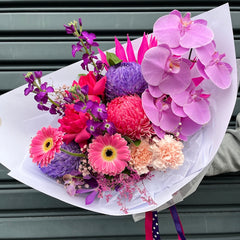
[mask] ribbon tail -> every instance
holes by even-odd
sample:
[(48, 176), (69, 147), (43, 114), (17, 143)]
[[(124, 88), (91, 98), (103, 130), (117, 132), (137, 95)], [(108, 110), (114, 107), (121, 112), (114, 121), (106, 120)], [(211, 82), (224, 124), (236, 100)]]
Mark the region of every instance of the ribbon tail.
[(168, 209), (170, 209), (171, 215), (174, 221), (175, 227), (178, 234), (178, 239), (181, 240), (186, 240), (186, 239), (183, 228), (181, 221), (178, 214), (177, 210), (175, 206), (172, 206)]
[(160, 236), (158, 222), (158, 215), (157, 211), (153, 211), (151, 212), (146, 212), (145, 215), (145, 240), (160, 240)]

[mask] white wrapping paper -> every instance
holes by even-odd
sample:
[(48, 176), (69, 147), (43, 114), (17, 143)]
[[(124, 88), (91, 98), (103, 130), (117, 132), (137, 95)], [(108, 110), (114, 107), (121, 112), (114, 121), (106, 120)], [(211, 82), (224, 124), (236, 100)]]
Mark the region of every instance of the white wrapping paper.
[[(225, 61), (229, 63), (233, 67), (232, 78), (232, 83), (229, 89), (223, 90), (217, 88), (209, 81), (205, 86), (211, 94), (210, 103), (212, 116), (211, 121), (185, 143), (184, 151), (185, 159), (185, 163), (177, 170), (169, 170), (165, 173), (161, 172), (154, 172), (154, 176), (151, 181), (147, 180), (143, 182), (149, 194), (158, 205), (149, 205), (140, 199), (140, 195), (137, 190), (132, 201), (124, 201), (129, 214), (137, 214), (158, 208), (160, 210), (165, 208), (180, 201), (190, 194), (195, 191), (205, 173), (207, 168), (217, 151), (225, 133), (235, 104), (237, 93), (237, 79), (236, 60), (230, 13), (228, 3), (219, 7), (195, 17), (194, 19), (207, 19), (208, 25), (213, 31), (215, 35), (214, 39), (217, 46), (217, 50), (221, 53), (226, 53)], [(78, 207), (84, 208), (93, 211), (111, 215), (125, 215), (120, 209), (116, 202), (117, 193), (113, 191), (113, 197), (108, 203), (103, 199), (98, 199), (89, 205), (85, 205), (85, 195), (77, 197), (72, 197), (67, 194), (63, 186), (57, 183), (42, 173), (29, 157), (29, 145), (33, 136), (44, 126), (46, 127), (50, 125), (57, 128), (57, 116), (49, 116), (49, 113), (39, 111), (36, 107), (36, 103), (31, 96), (25, 97), (23, 93), (26, 85), (0, 96), (0, 162), (7, 167), (10, 171), (9, 175), (29, 186), (51, 196)], [(43, 77), (42, 82), (46, 81), (53, 84), (54, 88), (64, 84), (71, 85), (72, 81), (78, 79), (78, 74), (81, 72), (80, 63), (78, 62)], [(138, 46), (142, 39), (138, 39), (133, 42), (133, 46)], [(136, 215), (136, 220), (140, 217)]]

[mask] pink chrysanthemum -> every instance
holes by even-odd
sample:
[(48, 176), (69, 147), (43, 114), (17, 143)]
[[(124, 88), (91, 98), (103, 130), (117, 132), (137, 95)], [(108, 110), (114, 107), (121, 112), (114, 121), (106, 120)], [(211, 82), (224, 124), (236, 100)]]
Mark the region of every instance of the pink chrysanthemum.
[(172, 135), (164, 135), (166, 136), (162, 139), (154, 138), (154, 144), (152, 145), (153, 155), (152, 164), (151, 164), (154, 169), (159, 170), (165, 170), (168, 168), (176, 169), (183, 164), (184, 160), (184, 156), (182, 151), (183, 147), (184, 147), (182, 142), (180, 141), (175, 140)]
[(143, 139), (140, 144), (141, 145), (137, 146), (133, 144), (130, 145), (131, 157), (130, 164), (134, 170), (136, 170), (139, 175), (145, 174), (149, 172), (149, 170), (148, 166), (151, 164), (152, 160), (153, 153), (147, 140)]
[(63, 132), (49, 126), (48, 128), (43, 127), (42, 129), (37, 132), (37, 134), (32, 140), (30, 147), (30, 158), (31, 156), (33, 162), (36, 163), (42, 167), (47, 166), (51, 161), (54, 157), (56, 152), (60, 152), (60, 148), (63, 143), (63, 138), (64, 134)]
[(108, 112), (108, 121), (113, 122), (117, 130), (117, 132), (124, 136), (127, 136), (134, 140), (139, 139), (145, 136), (150, 137), (153, 131), (151, 124), (144, 111), (142, 105), (141, 99), (138, 95), (130, 96), (126, 96), (118, 97), (112, 100), (108, 105), (107, 114)]
[(109, 135), (108, 133), (103, 136), (99, 136), (95, 138), (89, 146), (88, 153), (89, 163), (96, 172), (100, 173), (114, 176), (120, 173), (124, 170), (127, 165), (127, 163), (130, 159), (130, 152), (126, 140), (122, 138), (120, 134)]

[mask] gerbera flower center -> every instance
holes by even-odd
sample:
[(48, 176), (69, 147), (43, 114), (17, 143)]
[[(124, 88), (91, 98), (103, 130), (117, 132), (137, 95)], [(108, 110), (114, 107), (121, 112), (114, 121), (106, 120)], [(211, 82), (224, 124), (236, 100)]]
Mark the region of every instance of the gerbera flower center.
[(117, 154), (117, 150), (112, 146), (108, 146), (110, 145), (106, 146), (102, 149), (102, 154), (101, 154), (103, 159), (106, 161), (112, 161), (116, 158)]
[(46, 152), (50, 150), (53, 146), (53, 139), (52, 138), (48, 138), (44, 141), (43, 145), (43, 149), (45, 153)]

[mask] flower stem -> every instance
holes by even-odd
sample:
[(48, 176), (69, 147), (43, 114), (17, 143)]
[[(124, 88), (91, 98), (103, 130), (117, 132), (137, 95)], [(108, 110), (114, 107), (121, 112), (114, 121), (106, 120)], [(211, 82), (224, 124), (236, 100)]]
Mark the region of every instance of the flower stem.
[(192, 52), (193, 49), (191, 47), (189, 54), (188, 59), (191, 60), (191, 56)]
[(62, 148), (60, 148), (61, 151), (69, 155), (79, 157), (86, 158), (88, 157), (84, 154), (82, 153), (76, 153), (70, 152)]

